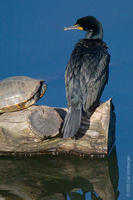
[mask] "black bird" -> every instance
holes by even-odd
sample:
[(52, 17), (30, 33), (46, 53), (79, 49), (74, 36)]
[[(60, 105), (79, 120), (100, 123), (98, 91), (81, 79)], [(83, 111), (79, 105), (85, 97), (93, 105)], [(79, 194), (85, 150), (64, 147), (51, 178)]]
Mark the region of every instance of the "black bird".
[(77, 20), (76, 25), (64, 28), (64, 30), (68, 30), (75, 29), (82, 30), (86, 31), (86, 35), (85, 39), (82, 39), (76, 44), (66, 68), (65, 75), (66, 94), (68, 105), (68, 112), (65, 118), (62, 130), (63, 138), (72, 137), (77, 133), (80, 126), (81, 121), (81, 117), (83, 113), (90, 117), (95, 108), (98, 106), (101, 95), (108, 80), (108, 76), (110, 56), (108, 53), (106, 44), (102, 41), (103, 35), (103, 30), (102, 25), (95, 17), (91, 16), (87, 16)]

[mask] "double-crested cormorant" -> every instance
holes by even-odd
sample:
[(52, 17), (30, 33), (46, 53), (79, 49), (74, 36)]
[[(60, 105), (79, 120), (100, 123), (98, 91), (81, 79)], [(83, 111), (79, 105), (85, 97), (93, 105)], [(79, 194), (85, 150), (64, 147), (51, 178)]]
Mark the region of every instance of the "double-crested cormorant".
[(82, 113), (86, 113), (89, 118), (92, 112), (97, 106), (104, 88), (108, 80), (108, 76), (110, 56), (108, 53), (106, 44), (102, 41), (103, 35), (103, 30), (102, 25), (95, 17), (91, 16), (87, 16), (77, 20), (76, 25), (64, 28), (65, 30), (77, 29), (87, 31), (85, 39), (82, 39), (76, 44), (66, 68), (65, 75), (66, 94), (68, 105), (68, 112), (65, 118), (62, 130), (63, 138), (72, 137), (77, 133), (80, 126)]

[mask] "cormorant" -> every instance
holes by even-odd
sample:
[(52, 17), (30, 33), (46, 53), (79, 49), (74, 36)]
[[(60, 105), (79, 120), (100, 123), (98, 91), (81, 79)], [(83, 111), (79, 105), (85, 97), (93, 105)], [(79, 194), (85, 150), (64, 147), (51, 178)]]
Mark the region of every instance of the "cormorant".
[(110, 56), (107, 50), (106, 44), (102, 41), (103, 35), (103, 30), (102, 25), (95, 17), (91, 16), (87, 16), (77, 20), (76, 24), (74, 26), (66, 27), (65, 26), (64, 30), (69, 30), (74, 29), (83, 30), (87, 32), (85, 38), (80, 40), (76, 45), (72, 53), (69, 61), (66, 68), (65, 75), (66, 94), (68, 106), (68, 111), (65, 118), (62, 130), (63, 138), (72, 137), (78, 132), (80, 126), (82, 114), (86, 114), (89, 118), (90, 117), (95, 108), (98, 106), (101, 95), (108, 80), (108, 76)]

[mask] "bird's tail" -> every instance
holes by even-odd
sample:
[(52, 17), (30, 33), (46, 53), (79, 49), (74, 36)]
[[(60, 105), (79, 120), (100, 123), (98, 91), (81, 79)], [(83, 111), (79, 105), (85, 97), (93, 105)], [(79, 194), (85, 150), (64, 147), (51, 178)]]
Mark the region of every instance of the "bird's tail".
[(81, 121), (81, 108), (78, 108), (70, 107), (66, 115), (63, 126), (62, 130), (63, 136), (63, 138), (73, 137), (77, 132), (79, 129)]

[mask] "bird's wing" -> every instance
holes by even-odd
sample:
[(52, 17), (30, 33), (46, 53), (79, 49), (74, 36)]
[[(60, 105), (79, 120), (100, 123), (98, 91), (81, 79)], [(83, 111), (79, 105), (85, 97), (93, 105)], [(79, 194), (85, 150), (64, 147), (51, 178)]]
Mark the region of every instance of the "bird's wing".
[(93, 47), (94, 48), (90, 48), (87, 52), (82, 58), (82, 64), (80, 72), (80, 86), (83, 99), (83, 110), (85, 111), (93, 109), (94, 106), (95, 108), (95, 104), (98, 103), (104, 88), (108, 80), (108, 68), (110, 57), (108, 53), (100, 47), (99, 48)]
[(71, 106), (78, 107), (79, 103), (82, 101), (81, 98), (81, 91), (79, 90), (80, 86), (80, 66), (81, 66), (78, 62), (74, 62), (76, 61), (71, 57), (68, 64), (67, 65), (65, 73), (65, 79), (66, 91), (66, 95), (67, 99), (68, 107)]

